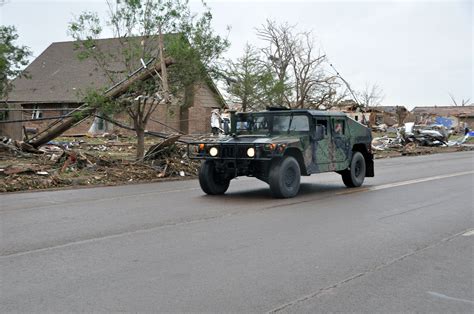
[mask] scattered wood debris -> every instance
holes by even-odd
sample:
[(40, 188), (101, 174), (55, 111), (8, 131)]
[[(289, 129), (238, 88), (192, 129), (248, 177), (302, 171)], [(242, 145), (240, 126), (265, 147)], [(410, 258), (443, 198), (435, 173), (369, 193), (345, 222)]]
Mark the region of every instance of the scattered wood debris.
[(134, 160), (136, 146), (134, 138), (109, 140), (105, 138), (60, 138), (27, 153), (18, 145), (13, 142), (0, 142), (0, 192), (5, 192), (87, 185), (114, 185), (128, 183), (147, 182), (172, 178), (196, 177), (200, 163), (188, 159), (186, 145), (178, 142), (179, 136), (174, 135), (156, 144), (156, 138), (148, 139), (148, 158), (139, 162)]

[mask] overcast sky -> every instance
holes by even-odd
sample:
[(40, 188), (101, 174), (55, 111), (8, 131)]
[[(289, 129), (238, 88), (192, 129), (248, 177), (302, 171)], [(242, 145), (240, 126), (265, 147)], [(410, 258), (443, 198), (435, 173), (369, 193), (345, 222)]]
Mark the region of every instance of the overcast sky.
[[(280, 22), (286, 21), (303, 30), (313, 30), (323, 50), (344, 78), (356, 89), (363, 89), (366, 83), (377, 83), (382, 87), (385, 97), (383, 105), (403, 105), (410, 107), (428, 105), (451, 105), (448, 93), (452, 93), (458, 100), (470, 98), (473, 102), (473, 32), (473, 5), (471, 0), (463, 1), (452, 0), (436, 1), (288, 1), (262, 0), (258, 1), (218, 0), (206, 2), (212, 9), (215, 30), (223, 35), (227, 35), (226, 26), (232, 27), (229, 36), (232, 45), (225, 57), (235, 58), (240, 55), (246, 42), (258, 46), (262, 44), (255, 35), (255, 28), (263, 24), (267, 18)], [(102, 16), (106, 16), (105, 0), (2, 0), (7, 3), (0, 7), (1, 25), (16, 25), (20, 37), (19, 43), (30, 47), (36, 57), (53, 42), (72, 40), (66, 33), (68, 22), (85, 10), (96, 11)], [(192, 10), (200, 10), (199, 1), (191, 1)], [(104, 37), (111, 35), (105, 32)]]

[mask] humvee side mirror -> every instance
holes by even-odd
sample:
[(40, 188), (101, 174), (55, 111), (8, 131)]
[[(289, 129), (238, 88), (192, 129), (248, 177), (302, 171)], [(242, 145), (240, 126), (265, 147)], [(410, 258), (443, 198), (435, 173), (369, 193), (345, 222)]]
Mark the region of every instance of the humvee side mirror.
[(314, 135), (314, 140), (318, 141), (319, 140), (323, 139), (325, 135), (325, 127), (322, 125), (316, 125)]

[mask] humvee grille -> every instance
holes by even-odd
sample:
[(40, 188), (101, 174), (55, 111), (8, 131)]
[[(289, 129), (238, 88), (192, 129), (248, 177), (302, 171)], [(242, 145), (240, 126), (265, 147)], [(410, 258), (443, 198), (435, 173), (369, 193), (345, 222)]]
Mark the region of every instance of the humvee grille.
[(246, 153), (248, 148), (253, 147), (250, 145), (222, 145), (221, 148), (221, 158), (248, 158), (247, 153)]

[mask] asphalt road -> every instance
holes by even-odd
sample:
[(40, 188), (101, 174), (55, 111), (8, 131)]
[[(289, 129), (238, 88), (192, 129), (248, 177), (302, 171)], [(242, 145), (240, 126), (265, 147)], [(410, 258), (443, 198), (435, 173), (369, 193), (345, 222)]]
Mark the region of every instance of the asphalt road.
[(324, 174), (303, 178), (302, 191), (297, 198), (286, 200), (272, 199), (266, 185), (250, 177), (233, 181), (227, 195), (216, 197), (203, 196), (196, 180), (112, 187), (0, 195), (1, 239), (0, 263), (1, 271), (1, 297), (0, 312), (117, 312), (282, 312), (286, 313), (343, 312), (422, 312), (427, 313), (474, 312), (473, 263), (474, 234), (473, 203), (474, 153), (466, 152), (416, 157), (396, 158), (376, 161), (376, 177), (367, 179), (363, 188), (345, 189), (338, 174)]

